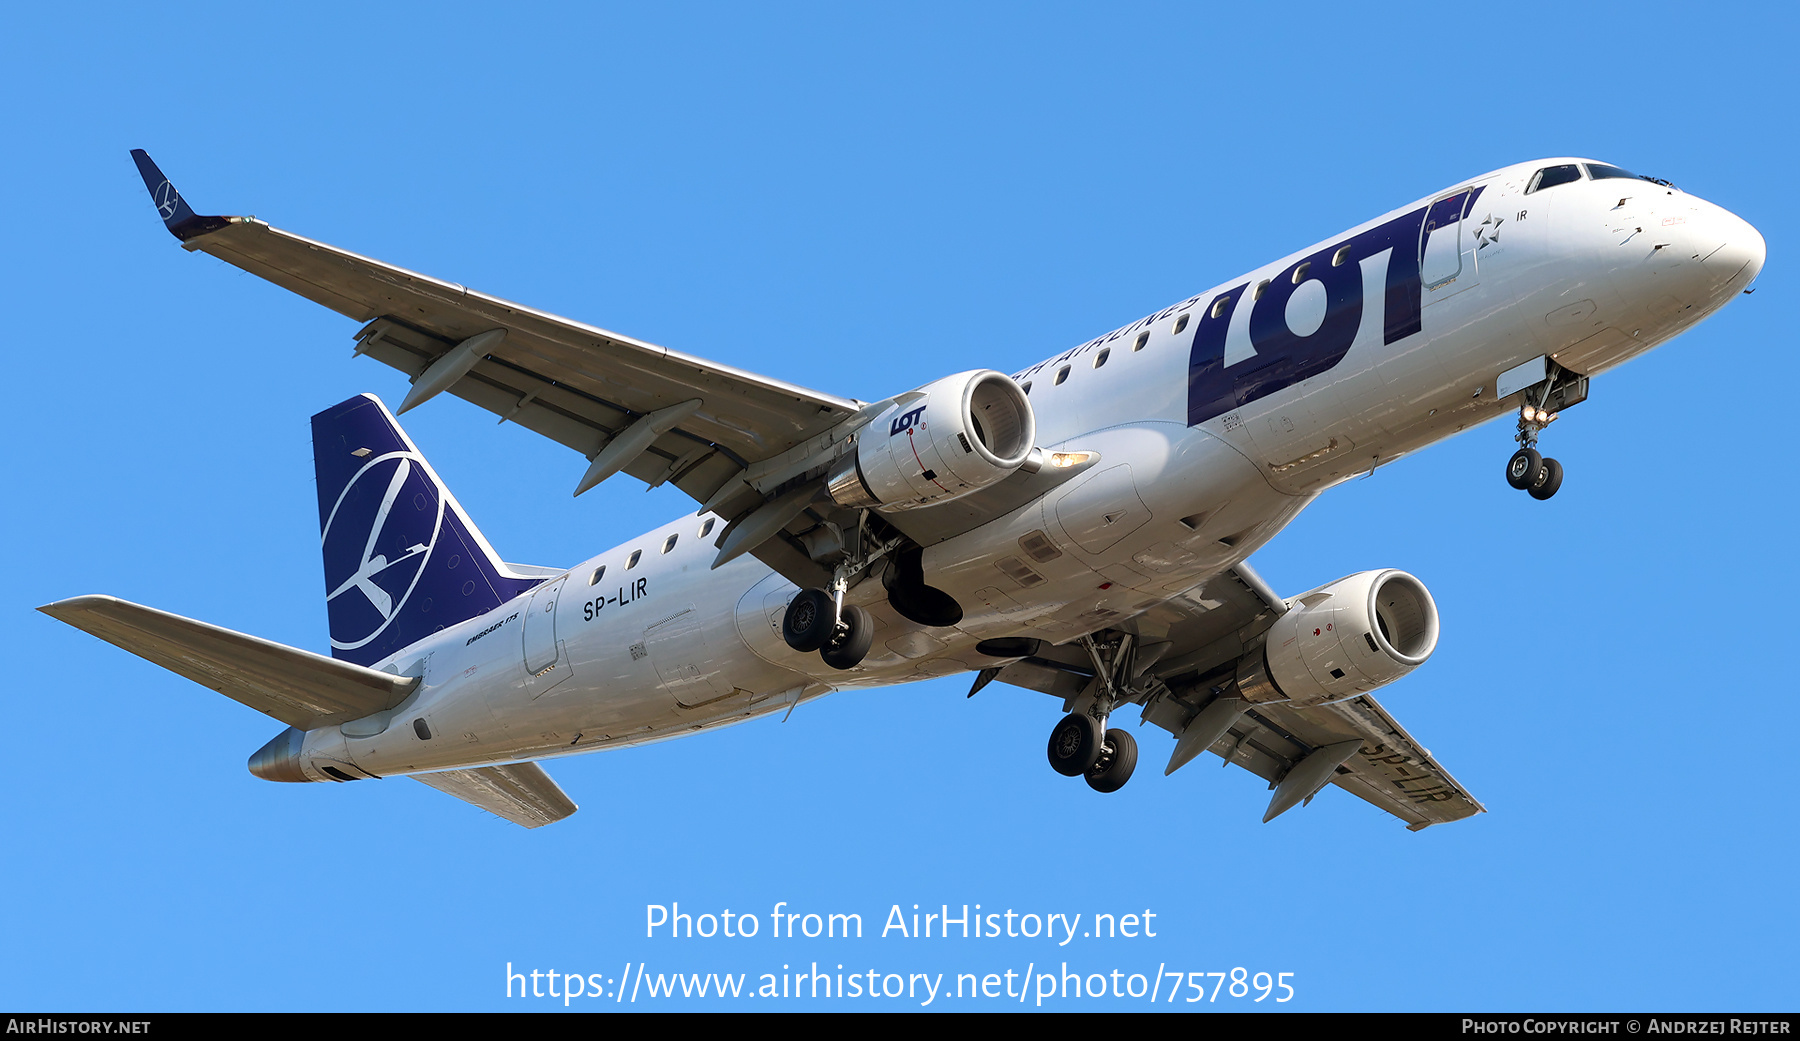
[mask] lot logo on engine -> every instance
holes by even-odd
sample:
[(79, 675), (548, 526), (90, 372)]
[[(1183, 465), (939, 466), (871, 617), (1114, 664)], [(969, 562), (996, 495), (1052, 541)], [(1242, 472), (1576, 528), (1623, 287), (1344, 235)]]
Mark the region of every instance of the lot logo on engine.
[(927, 406), (921, 406), (896, 418), (891, 424), (890, 437), (894, 436), (922, 422), (922, 418)]

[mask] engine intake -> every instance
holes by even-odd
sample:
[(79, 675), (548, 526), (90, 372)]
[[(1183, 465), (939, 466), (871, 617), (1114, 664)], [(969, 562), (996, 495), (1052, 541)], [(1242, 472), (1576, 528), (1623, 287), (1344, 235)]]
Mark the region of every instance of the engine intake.
[(892, 511), (917, 508), (957, 498), (1004, 480), (1023, 465), (1036, 444), (1035, 418), (1027, 397), (1010, 378), (994, 370), (976, 370), (942, 378), (918, 389), (922, 397), (911, 397), (874, 419), (861, 433), (855, 450), (839, 461), (828, 481), (829, 495), (838, 505)]
[(1249, 655), (1240, 663), (1238, 680), (1245, 697), (1253, 701), (1288, 701), (1302, 705), (1330, 703), (1367, 693), (1403, 677), (1431, 657), (1439, 636), (1439, 615), (1430, 593), (1418, 579), (1408, 573), (1390, 569), (1354, 574), (1300, 596), (1270, 629), (1262, 654)]

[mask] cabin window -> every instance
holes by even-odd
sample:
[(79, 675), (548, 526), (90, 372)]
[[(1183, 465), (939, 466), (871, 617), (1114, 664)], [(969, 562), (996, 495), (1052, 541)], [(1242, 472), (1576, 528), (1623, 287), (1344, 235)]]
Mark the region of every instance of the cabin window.
[(708, 517), (703, 523), (699, 530), (698, 537), (705, 538), (715, 526), (715, 518)]
[(1253, 300), (1260, 300), (1270, 284), (1270, 280), (1263, 280), (1257, 284), (1253, 292)]
[(1172, 330), (1172, 334), (1179, 334), (1187, 327), (1190, 315), (1186, 314), (1182, 314), (1177, 318)]
[[(1096, 369), (1104, 365), (1110, 356), (1110, 348), (1100, 350), (1092, 363), (1092, 367)], [(1147, 338), (1147, 333), (1146, 336), (1141, 338), (1137, 349), (1141, 349), (1143, 339)]]
[(606, 565), (602, 565), (594, 570), (590, 578), (590, 585), (597, 585), (602, 579), (606, 570)]
[(1293, 284), (1298, 285), (1307, 280), (1311, 265), (1311, 262), (1306, 262), (1297, 266), (1294, 270), (1291, 279)]
[(1022, 393), (1029, 395), (1032, 387), (1032, 383), (1028, 381), (1021, 386)]
[(1332, 261), (1332, 266), (1337, 267), (1341, 266), (1348, 259), (1351, 246), (1345, 245), (1338, 250), (1334, 255)]
[(1214, 304), (1211, 310), (1211, 316), (1215, 319), (1223, 317), (1230, 306), (1232, 301), (1230, 296), (1225, 296), (1218, 299)]
[(676, 544), (678, 539), (678, 535), (672, 533), (665, 541), (662, 548), (662, 553), (666, 554), (672, 551)]
[(635, 550), (631, 553), (626, 566), (628, 570), (635, 568), (639, 562), (642, 554), (642, 550)]
[(1145, 330), (1138, 335), (1134, 344), (1133, 351), (1141, 351), (1146, 345), (1150, 335), (1149, 331)]
[(1528, 194), (1551, 187), (1580, 180), (1582, 176), (1579, 166), (1571, 164), (1543, 168), (1537, 171), (1524, 194)]
[(1058, 372), (1054, 381), (1054, 385), (1061, 385), (1068, 377), (1071, 367), (1065, 364)]

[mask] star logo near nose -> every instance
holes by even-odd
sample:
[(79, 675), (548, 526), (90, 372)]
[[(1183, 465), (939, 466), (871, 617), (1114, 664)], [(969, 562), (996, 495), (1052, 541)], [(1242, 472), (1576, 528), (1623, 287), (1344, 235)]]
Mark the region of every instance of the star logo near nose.
[(1491, 245), (1495, 246), (1499, 245), (1500, 226), (1505, 222), (1505, 218), (1497, 218), (1490, 214), (1475, 230), (1478, 243), (1477, 252)]

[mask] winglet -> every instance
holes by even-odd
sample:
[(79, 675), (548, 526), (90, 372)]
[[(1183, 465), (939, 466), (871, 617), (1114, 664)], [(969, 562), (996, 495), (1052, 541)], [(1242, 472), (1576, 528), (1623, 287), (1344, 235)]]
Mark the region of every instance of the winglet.
[(233, 222), (231, 218), (219, 216), (202, 216), (195, 214), (177, 190), (143, 149), (133, 149), (131, 154), (158, 211), (169, 231), (184, 242), (199, 236), (228, 226)]

